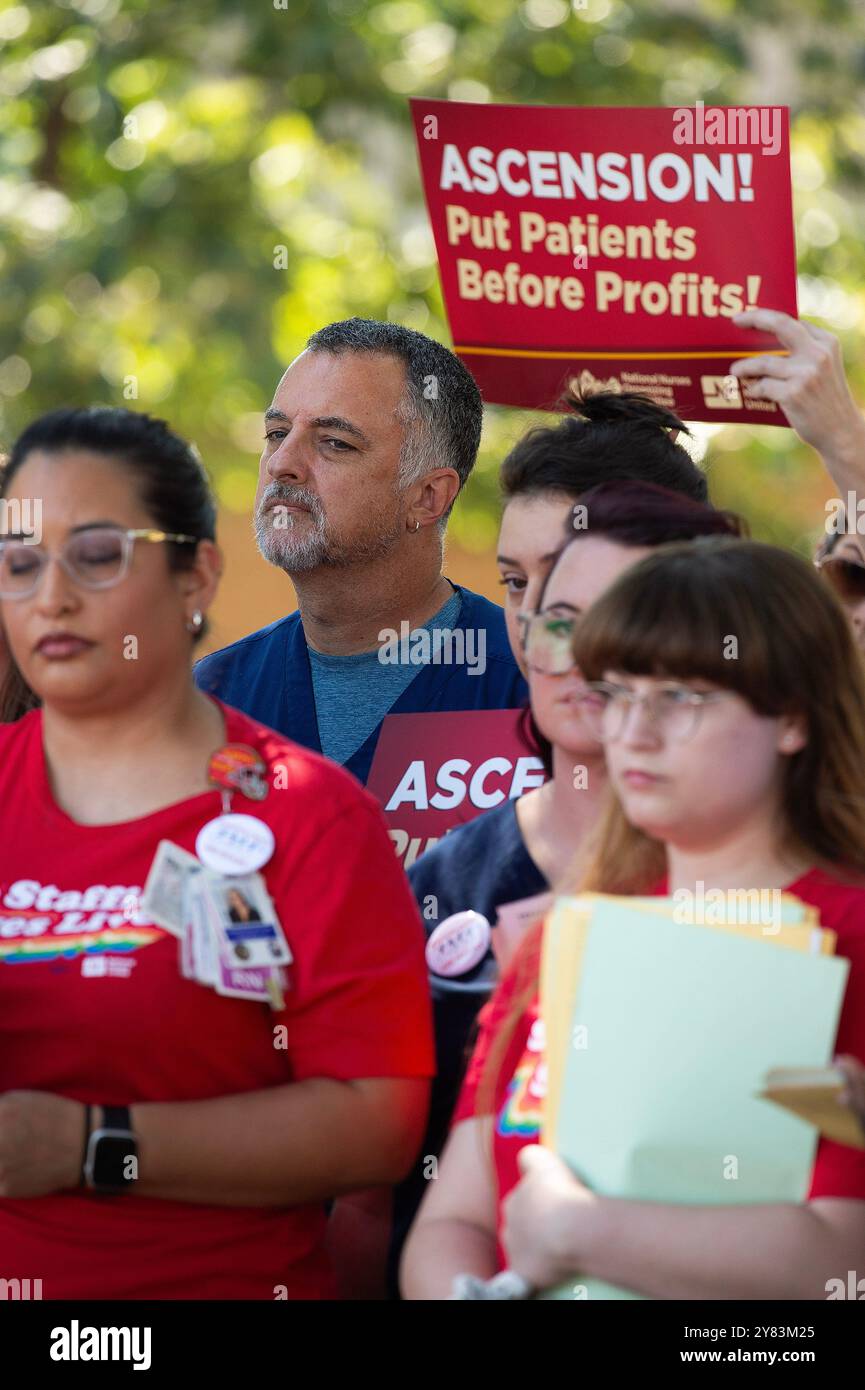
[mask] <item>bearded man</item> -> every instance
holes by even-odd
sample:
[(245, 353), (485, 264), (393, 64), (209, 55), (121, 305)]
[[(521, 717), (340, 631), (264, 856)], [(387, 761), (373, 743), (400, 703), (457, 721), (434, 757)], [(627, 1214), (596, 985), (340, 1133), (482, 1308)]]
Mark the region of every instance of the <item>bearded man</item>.
[(525, 702), (526, 687), (509, 648), (502, 609), (442, 575), (444, 529), (451, 509), (474, 464), (481, 436), (482, 402), (473, 379), (454, 354), (429, 337), (397, 325), (355, 318), (320, 328), (284, 373), (265, 416), (265, 439), (255, 511), (255, 531), (261, 554), (293, 579), (299, 609), (198, 662), (195, 672), (199, 686), (300, 744), (323, 752), (366, 782), (383, 718), (390, 713), (514, 708)]

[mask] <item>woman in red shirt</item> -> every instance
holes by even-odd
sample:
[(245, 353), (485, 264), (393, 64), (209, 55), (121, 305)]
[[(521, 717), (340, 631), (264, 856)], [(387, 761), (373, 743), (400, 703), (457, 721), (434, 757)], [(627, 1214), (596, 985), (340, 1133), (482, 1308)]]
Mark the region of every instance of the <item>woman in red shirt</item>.
[[(421, 924), (375, 801), (343, 770), (199, 692), (191, 680), (190, 657), (218, 583), (220, 556), (214, 541), (215, 507), (202, 469), (192, 451), (159, 421), (121, 410), (72, 410), (40, 418), (16, 443), (3, 475), (3, 496), (12, 504), (40, 498), (43, 530), (37, 546), (6, 533), (0, 541), (0, 604), (11, 653), (43, 707), (0, 730), (0, 1247), (3, 1278), (41, 1278), (44, 1298), (319, 1298), (334, 1292), (324, 1246), (327, 1198), (401, 1177), (421, 1140), (433, 1054)], [(220, 993), (179, 973), (177, 938), (147, 916), (140, 895), (158, 844), (167, 839), (191, 854), (202, 826), (221, 817), (225, 797), (275, 849), (260, 871), (291, 951), (282, 1007)], [(227, 744), (246, 745), (246, 759), (261, 766), (258, 789), (224, 791), (208, 780), (208, 761)], [(90, 1133), (107, 1127), (120, 1136), (90, 1141)]]
[[(807, 564), (791, 554), (750, 541), (707, 539), (663, 548), (630, 568), (584, 616), (576, 637), (575, 658), (593, 688), (586, 715), (597, 721), (615, 794), (577, 880), (584, 889), (623, 894), (721, 888), (784, 889), (818, 908), (821, 923), (837, 932), (837, 953), (852, 962), (836, 1047), (865, 1062), (865, 676), (844, 613)], [(828, 1280), (860, 1265), (865, 1247), (865, 1151), (820, 1141), (807, 1202), (715, 1207), (643, 1202), (596, 1195), (550, 1153), (537, 1149), (545, 1089), (544, 1034), (537, 1003), (539, 929), (535, 929), (488, 1008), (436, 1182), (431, 1183), (403, 1258), (404, 1287), (410, 1297), (447, 1297), (458, 1273), (487, 1278), (507, 1264), (537, 1289), (580, 1273), (652, 1298), (825, 1298)]]

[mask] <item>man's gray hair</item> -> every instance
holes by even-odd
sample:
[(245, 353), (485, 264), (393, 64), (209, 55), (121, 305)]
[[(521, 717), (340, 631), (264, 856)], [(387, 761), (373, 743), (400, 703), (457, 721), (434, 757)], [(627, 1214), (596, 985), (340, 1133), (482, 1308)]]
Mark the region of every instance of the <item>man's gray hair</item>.
[[(355, 317), (325, 326), (311, 335), (306, 346), (311, 351), (338, 355), (345, 351), (392, 356), (404, 362), (407, 386), (397, 408), (397, 417), (406, 427), (399, 465), (398, 484), (401, 491), (437, 467), (451, 467), (458, 473), (461, 489), (474, 466), (481, 438), (483, 403), (473, 378), (454, 353), (426, 335), (399, 325)], [(439, 520), (443, 530), (450, 509)]]

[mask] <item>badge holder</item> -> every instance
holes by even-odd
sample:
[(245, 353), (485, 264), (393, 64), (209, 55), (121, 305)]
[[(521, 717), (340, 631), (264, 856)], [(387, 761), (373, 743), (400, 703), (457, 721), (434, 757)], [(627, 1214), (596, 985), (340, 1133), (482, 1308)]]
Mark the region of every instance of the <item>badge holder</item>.
[[(144, 896), (160, 910), (163, 922), (181, 938), (181, 974), (213, 987), (219, 994), (265, 1002), (275, 1011), (284, 1008), (282, 967), (290, 964), (293, 957), (260, 871), (275, 852), (275, 839), (268, 823), (233, 808), (235, 791), (256, 802), (268, 795), (265, 764), (255, 749), (239, 743), (221, 747), (208, 761), (208, 780), (220, 793), (222, 811), (199, 830), (195, 846), (197, 859), (169, 842), (159, 844)], [(185, 873), (178, 901), (177, 878)]]

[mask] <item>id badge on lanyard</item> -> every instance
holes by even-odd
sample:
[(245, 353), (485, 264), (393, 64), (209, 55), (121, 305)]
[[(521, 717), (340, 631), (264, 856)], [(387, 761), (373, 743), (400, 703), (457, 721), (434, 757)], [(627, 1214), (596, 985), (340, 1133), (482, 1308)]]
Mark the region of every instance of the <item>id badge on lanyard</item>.
[(222, 813), (200, 828), (194, 856), (168, 840), (159, 843), (140, 904), (151, 919), (180, 938), (180, 973), (227, 996), (268, 1003), (273, 1009), (282, 1009), (287, 981), (285, 969), (294, 959), (260, 869), (272, 858), (276, 843), (269, 825), (258, 817), (232, 810), (232, 799), (237, 790), (250, 800), (263, 800), (268, 793), (264, 763), (254, 749), (236, 744), (220, 748), (209, 761), (208, 780), (222, 792)]

